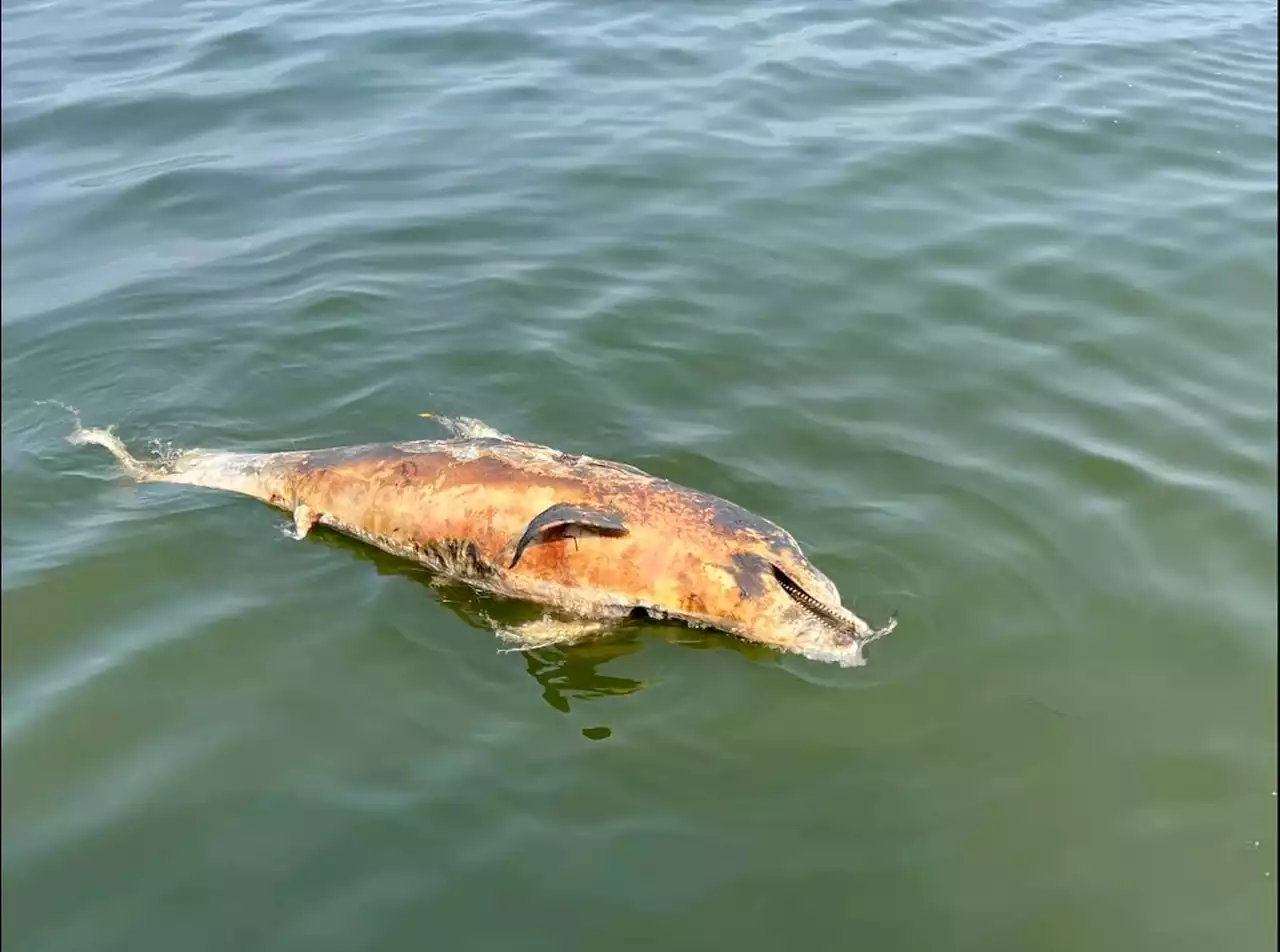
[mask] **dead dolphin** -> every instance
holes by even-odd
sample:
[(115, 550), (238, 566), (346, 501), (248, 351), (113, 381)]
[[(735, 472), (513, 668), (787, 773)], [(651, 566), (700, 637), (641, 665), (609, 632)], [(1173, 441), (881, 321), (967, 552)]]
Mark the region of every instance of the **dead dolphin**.
[(542, 604), (556, 615), (501, 633), (526, 647), (580, 640), (626, 618), (651, 617), (715, 629), (814, 659), (849, 666), (865, 664), (862, 648), (894, 629), (895, 620), (876, 630), (843, 606), (835, 585), (806, 559), (794, 538), (779, 526), (721, 498), (660, 479), (628, 465), (564, 453), (502, 434), (475, 419), (438, 417), (450, 438), (299, 451), (253, 453), (194, 450), (155, 460), (137, 460), (110, 430), (76, 428), (71, 441), (106, 447), (137, 481), (183, 484), (239, 493), (292, 513), (297, 539), (318, 523), (423, 565), (446, 581), (461, 582), (494, 595)]

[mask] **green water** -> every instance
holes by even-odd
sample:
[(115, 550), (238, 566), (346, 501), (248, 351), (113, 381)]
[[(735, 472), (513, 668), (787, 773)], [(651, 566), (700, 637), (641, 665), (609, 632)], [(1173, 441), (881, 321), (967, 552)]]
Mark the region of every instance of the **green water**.
[[(517, 949), (1254, 950), (1273, 949), (1276, 924), (1276, 9), (1270, 2), (702, 2), (159, 3), (13, 0), (3, 8), (3, 940), (6, 951)], [(101, 451), (68, 445), (71, 418), (58, 400), (132, 443), (274, 450), (437, 435), (420, 411), (473, 415), (520, 437), (637, 466), (732, 499), (784, 525), (872, 623), (900, 608), (901, 626), (849, 671), (677, 628), (647, 627), (573, 649), (503, 654), (466, 592), (433, 590), (413, 569), (328, 534), (291, 542), (265, 506), (200, 490), (129, 486)]]

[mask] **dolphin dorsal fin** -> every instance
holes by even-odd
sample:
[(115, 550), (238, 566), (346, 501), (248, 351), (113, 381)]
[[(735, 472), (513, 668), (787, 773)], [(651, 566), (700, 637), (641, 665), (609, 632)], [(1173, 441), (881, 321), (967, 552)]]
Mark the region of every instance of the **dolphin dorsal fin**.
[(506, 441), (513, 441), (513, 437), (501, 432), (477, 419), (462, 416), (456, 417), (451, 417), (429, 412), (422, 412), (417, 415), (422, 418), (433, 420), (450, 432), (453, 436), (464, 439), (481, 438), (496, 439)]

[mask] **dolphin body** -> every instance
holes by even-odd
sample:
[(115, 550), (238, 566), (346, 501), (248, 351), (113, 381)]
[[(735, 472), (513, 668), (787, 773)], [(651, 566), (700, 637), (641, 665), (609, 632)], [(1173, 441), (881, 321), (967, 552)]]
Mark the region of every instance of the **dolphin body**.
[(110, 430), (76, 428), (71, 442), (103, 446), (137, 481), (182, 484), (244, 494), (292, 514), (297, 539), (318, 523), (423, 566), (441, 578), (498, 596), (541, 604), (554, 614), (499, 633), (524, 648), (582, 640), (628, 618), (672, 619), (842, 666), (864, 665), (863, 647), (895, 628), (896, 619), (876, 630), (843, 606), (836, 586), (806, 559), (794, 538), (779, 526), (721, 498), (665, 481), (628, 465), (564, 453), (502, 434), (475, 419), (434, 416), (450, 433), (450, 438), (299, 451), (251, 453), (190, 450), (167, 459), (138, 460)]

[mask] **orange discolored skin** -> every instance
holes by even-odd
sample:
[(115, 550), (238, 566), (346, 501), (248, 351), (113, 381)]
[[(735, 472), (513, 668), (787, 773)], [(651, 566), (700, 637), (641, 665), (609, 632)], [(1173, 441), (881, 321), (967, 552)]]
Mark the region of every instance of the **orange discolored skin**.
[[(139, 479), (198, 485), (246, 494), (294, 514), (300, 536), (317, 522), (419, 563), (446, 577), (498, 595), (538, 602), (575, 618), (605, 621), (635, 615), (676, 619), (823, 660), (860, 665), (862, 645), (880, 635), (842, 606), (834, 584), (807, 561), (793, 537), (776, 525), (726, 500), (663, 480), (626, 465), (572, 455), (502, 435), (477, 422), (441, 420), (458, 435), (450, 439), (280, 453), (189, 452), (163, 464), (131, 462)], [(102, 431), (80, 431), (80, 442), (120, 442)], [(550, 527), (540, 532), (534, 520), (551, 508)]]

